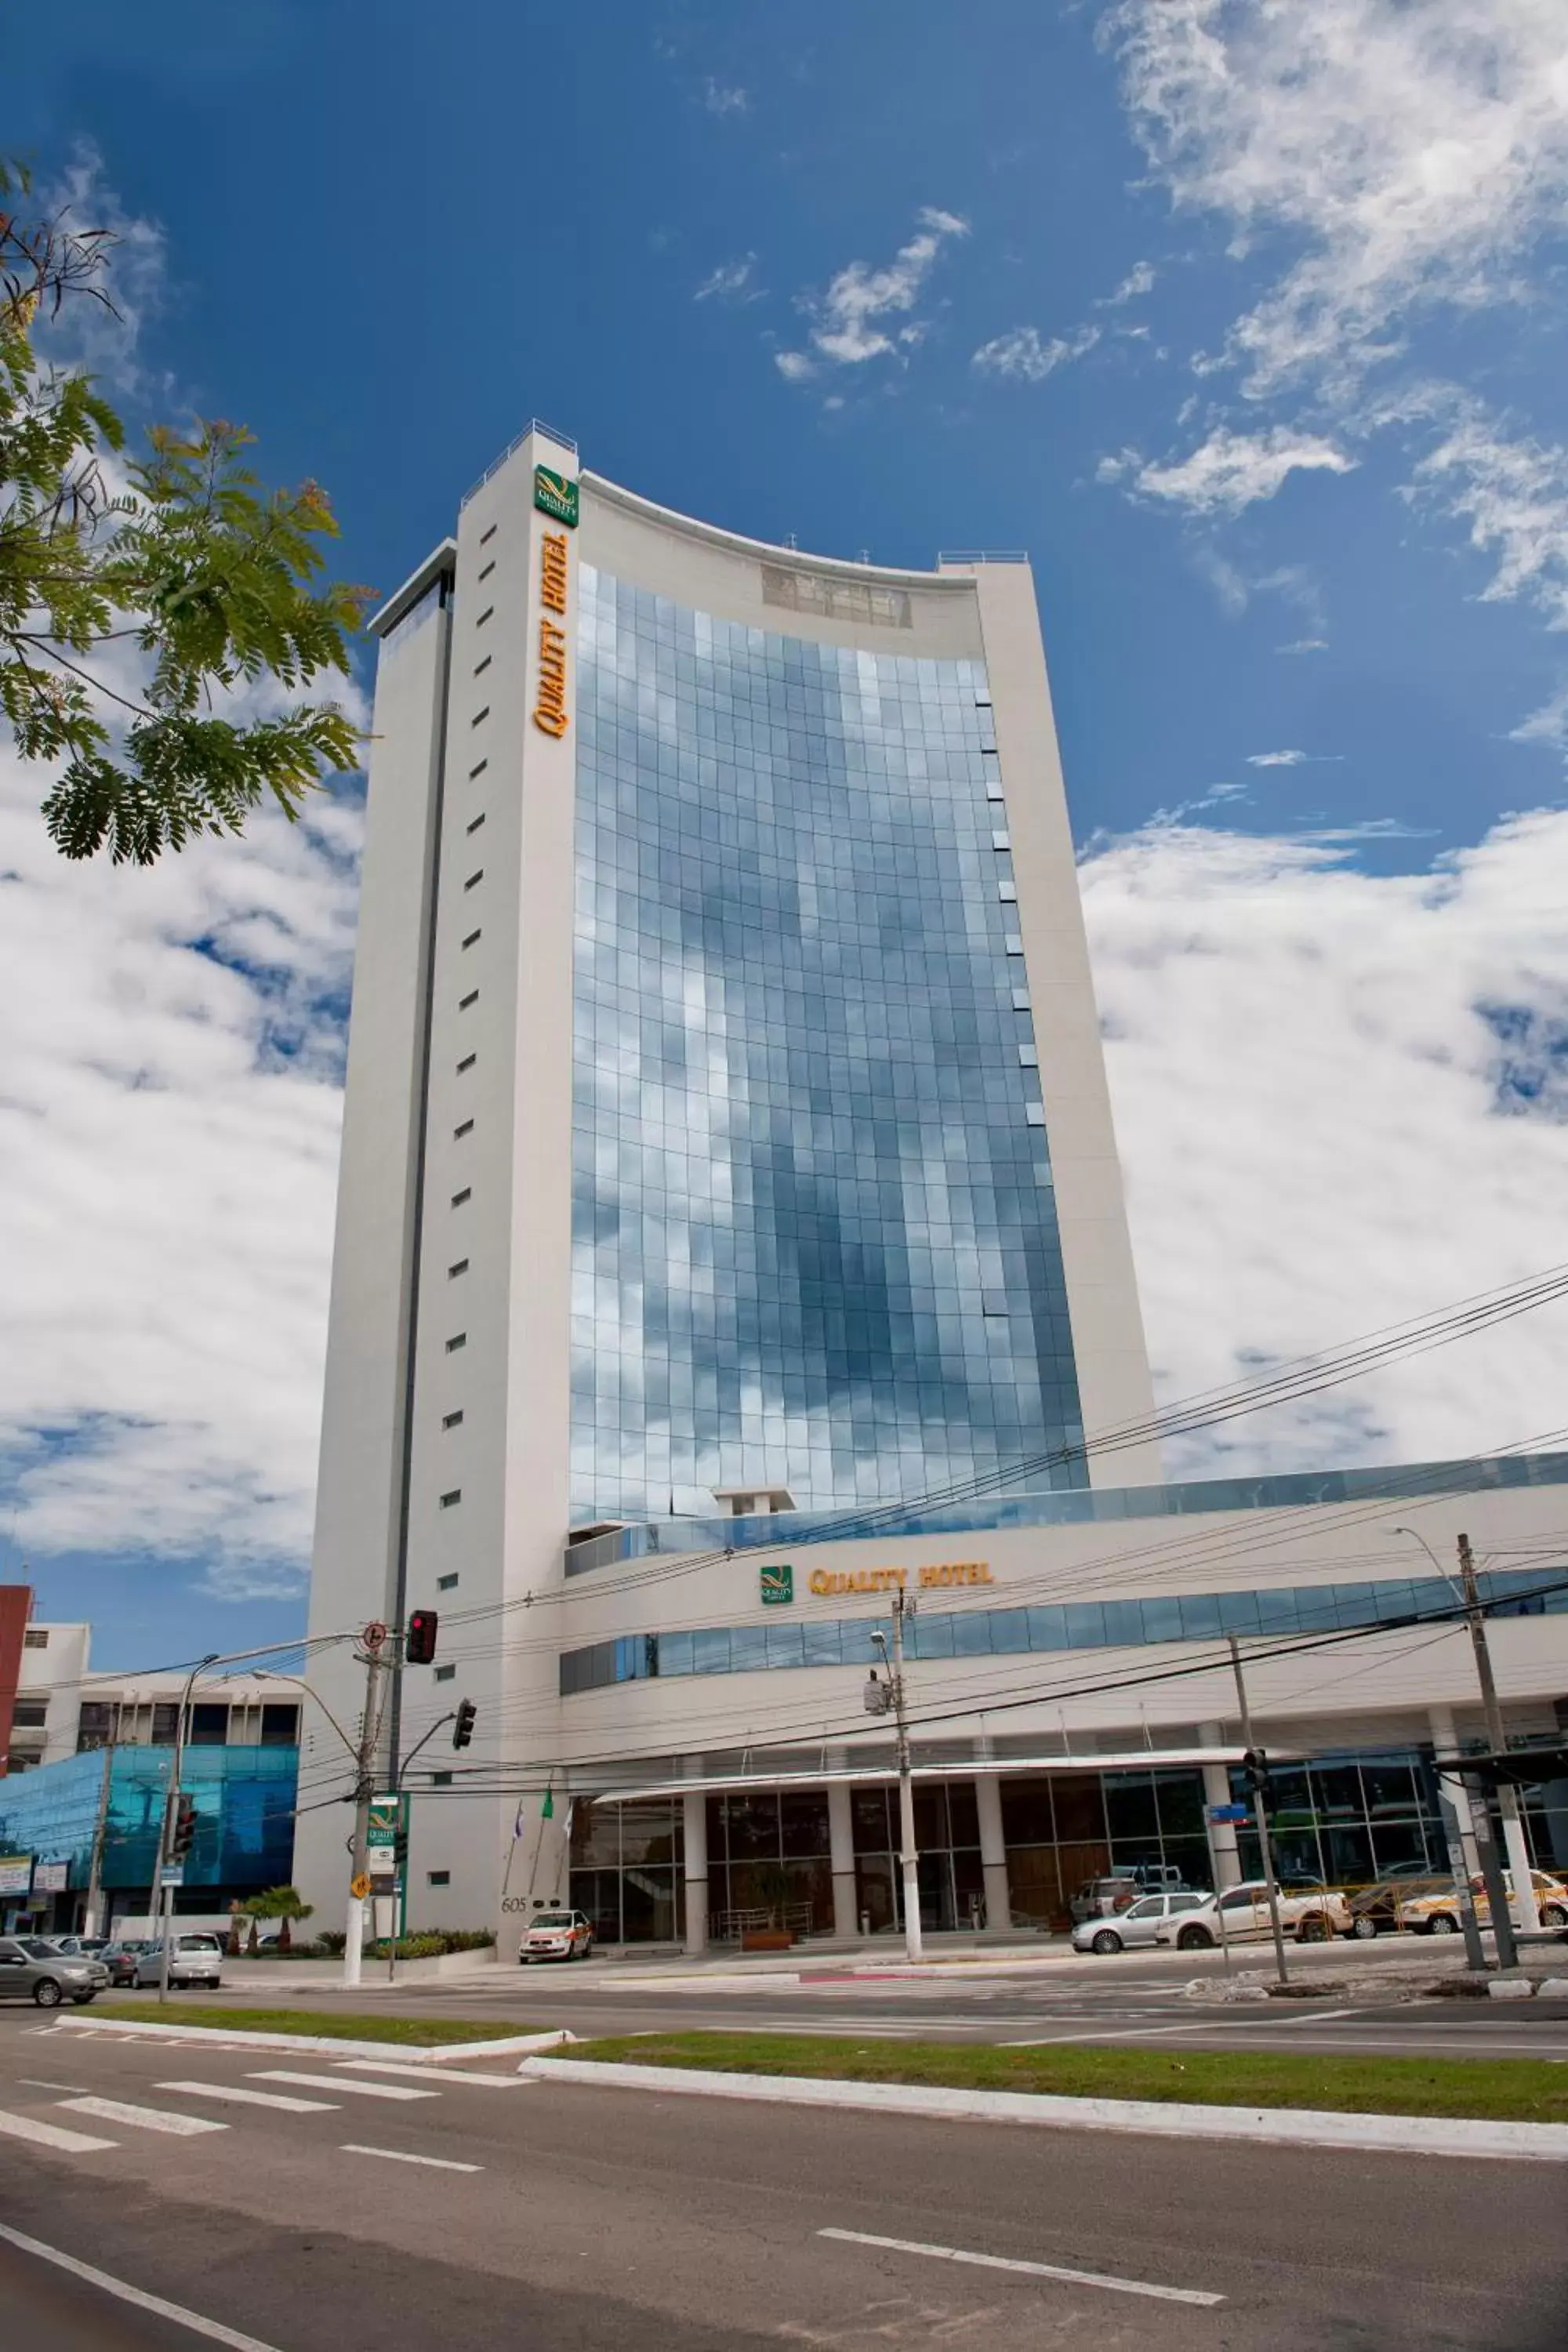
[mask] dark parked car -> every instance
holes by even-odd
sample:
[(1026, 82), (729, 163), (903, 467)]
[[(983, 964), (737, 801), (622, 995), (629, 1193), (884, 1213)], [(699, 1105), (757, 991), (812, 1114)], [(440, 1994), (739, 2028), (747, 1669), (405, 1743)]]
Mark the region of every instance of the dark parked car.
[(119, 1939), (110, 1943), (100, 1957), (108, 1968), (110, 1984), (117, 1987), (134, 1987), (137, 1977), (137, 1967), (140, 1957), (148, 1948), (147, 1939)]
[(1362, 1889), (1350, 1898), (1351, 1934), (1357, 1938), (1370, 1939), (1382, 1933), (1398, 1932), (1404, 1924), (1404, 1906), (1423, 1896), (1440, 1893), (1452, 1885), (1451, 1875), (1410, 1874), (1394, 1876)]

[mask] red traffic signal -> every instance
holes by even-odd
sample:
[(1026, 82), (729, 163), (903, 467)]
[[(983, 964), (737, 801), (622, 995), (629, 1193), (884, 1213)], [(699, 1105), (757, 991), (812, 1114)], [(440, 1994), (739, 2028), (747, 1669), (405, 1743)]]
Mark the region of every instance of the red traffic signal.
[(182, 1863), (188, 1857), (194, 1844), (198, 1817), (194, 1797), (184, 1792), (178, 1792), (170, 1814), (167, 1837), (167, 1862)]
[(427, 1664), (433, 1662), (436, 1653), (438, 1620), (437, 1612), (432, 1610), (417, 1609), (411, 1612), (407, 1622), (405, 1650), (405, 1661), (410, 1664)]

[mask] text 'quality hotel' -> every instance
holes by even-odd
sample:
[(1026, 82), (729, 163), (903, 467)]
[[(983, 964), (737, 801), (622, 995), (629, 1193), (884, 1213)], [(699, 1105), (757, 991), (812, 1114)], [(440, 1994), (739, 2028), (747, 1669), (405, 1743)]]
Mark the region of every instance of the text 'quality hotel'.
[[(480, 1927), (569, 1895), (609, 1942), (721, 1938), (787, 1882), (790, 1917), (816, 1934), (896, 1926), (898, 1817), (889, 1727), (865, 1715), (861, 1690), (896, 1588), (918, 1601), (908, 1644), (925, 1927), (1059, 1923), (1074, 1885), (1112, 1865), (1210, 1874), (1203, 1809), (1228, 1798), (1240, 1745), (1225, 1637), (1246, 1635), (1258, 1734), (1276, 1754), (1281, 1867), (1342, 1881), (1443, 1856), (1432, 1757), (1481, 1731), (1467, 1637), (1380, 1624), (1452, 1602), (1442, 1576), (1460, 1528), (1475, 1541), (1511, 1733), (1558, 1738), (1568, 1646), (1552, 1552), (1568, 1493), (1565, 1455), (1164, 1485), (1032, 576), (1024, 561), (949, 556), (923, 573), (806, 557), (679, 516), (580, 468), (573, 444), (536, 424), (464, 500), (458, 525), (383, 610), (333, 1281), (310, 1630), (440, 1612), (437, 1664), (403, 1674), (376, 1768), (384, 1785), (461, 1696), (478, 1703), (474, 1746), (458, 1758), (439, 1732), (411, 1764), (410, 1924)], [(303, 1762), (297, 1874), (329, 1923), (346, 1903), (345, 1811), (342, 1757), (318, 1730)], [(1568, 1864), (1568, 1787), (1550, 1783), (1530, 1801), (1538, 1859)], [(342, 1648), (312, 1669), (339, 1719), (353, 1723), (363, 1680)], [(1247, 1832), (1218, 1831), (1222, 1875), (1257, 1867)], [(1364, 1626), (1365, 1639), (1324, 1652), (1292, 1639)]]

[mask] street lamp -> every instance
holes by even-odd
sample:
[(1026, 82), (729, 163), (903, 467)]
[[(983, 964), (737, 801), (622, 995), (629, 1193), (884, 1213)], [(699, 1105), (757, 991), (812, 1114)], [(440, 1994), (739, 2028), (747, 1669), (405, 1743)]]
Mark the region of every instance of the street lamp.
[(168, 2001), (174, 1885), (168, 1874), (172, 1858), (173, 1826), (179, 1807), (186, 1725), (194, 1685), (199, 1675), (219, 1661), (218, 1654), (210, 1654), (192, 1665), (185, 1680), (177, 1719), (172, 1780), (165, 1804), (163, 1829), (160, 1843), (161, 1943), (158, 1999), (161, 2004)]
[[(171, 1787), (167, 1796), (159, 1848), (160, 1881), (172, 1860), (170, 1850), (174, 1819), (179, 1806), (187, 1719), (190, 1713), (193, 1689), (198, 1678), (214, 1666), (240, 1664), (298, 1647), (296, 1643), (271, 1643), (232, 1654), (209, 1654), (194, 1664), (186, 1675), (177, 1719)], [(162, 1941), (159, 1977), (159, 2001), (167, 2002), (171, 1952), (174, 1885), (163, 1884), (160, 1888), (162, 1898)], [(353, 1638), (351, 1634), (323, 1636), (328, 1643)]]

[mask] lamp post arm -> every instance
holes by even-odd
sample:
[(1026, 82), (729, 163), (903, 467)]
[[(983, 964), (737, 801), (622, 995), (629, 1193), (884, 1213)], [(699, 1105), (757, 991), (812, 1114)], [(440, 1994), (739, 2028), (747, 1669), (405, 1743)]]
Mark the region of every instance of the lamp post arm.
[(400, 1764), (395, 1780), (395, 1793), (401, 1793), (405, 1774), (418, 1754), (438, 1730), (457, 1719), (455, 1710), (436, 1720)]
[(300, 1688), (318, 1706), (339, 1738), (351, 1759), (358, 1766), (358, 1748), (320, 1693), (303, 1677), (280, 1673), (274, 1670), (267, 1670), (258, 1674), (256, 1679), (281, 1681)]

